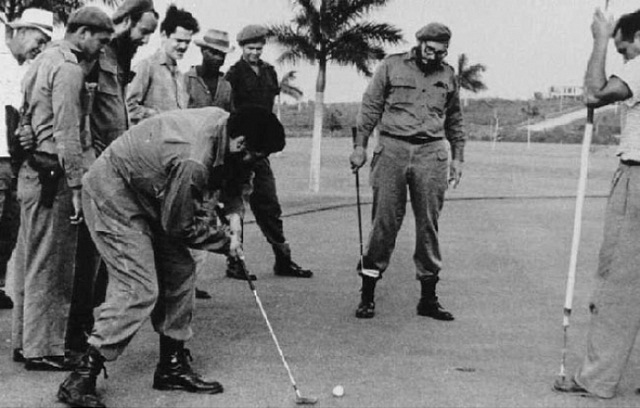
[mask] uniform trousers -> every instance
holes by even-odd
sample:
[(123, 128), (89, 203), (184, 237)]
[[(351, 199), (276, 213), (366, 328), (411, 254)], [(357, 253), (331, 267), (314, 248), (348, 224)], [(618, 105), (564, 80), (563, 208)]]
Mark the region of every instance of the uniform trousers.
[(604, 237), (599, 256), (599, 262), (594, 290), (590, 304), (590, 322), (587, 340), (587, 352), (583, 362), (575, 376), (576, 382), (590, 392), (603, 398), (612, 398), (615, 392), (633, 348), (640, 326), (640, 166), (629, 166), (621, 164), (614, 176), (605, 214)]
[(25, 162), (20, 169), (18, 181), (18, 199), (20, 207), (20, 229), (14, 257), (15, 270), (13, 295), (14, 304), (12, 324), (12, 345), (14, 349), (22, 348), (25, 358), (33, 358), (47, 356), (63, 356), (65, 349), (65, 337), (73, 286), (78, 227), (70, 224), (69, 218), (74, 214), (71, 199), (71, 191), (63, 175), (58, 182), (56, 194), (51, 208), (43, 206), (40, 201), (41, 187), (37, 172)]
[(135, 195), (105, 160), (99, 159), (83, 180), (83, 208), (88, 229), (108, 272), (108, 281), (106, 299), (98, 308), (93, 330), (88, 342), (99, 350), (102, 355), (109, 361), (117, 358), (149, 316), (155, 331), (174, 340), (187, 341), (193, 336), (191, 325), (195, 300), (195, 265), (188, 248), (180, 241), (166, 235), (155, 221), (139, 203)]
[(10, 258), (16, 243), (20, 218), (15, 186), (13, 182), (13, 172), (11, 166), (10, 157), (0, 159), (0, 287), (4, 287), (7, 269), (7, 264)]
[(370, 181), (373, 191), (372, 226), (363, 260), (365, 269), (376, 271), (381, 275), (387, 268), (396, 243), (396, 238), (402, 224), (406, 211), (408, 192), (415, 219), (416, 239), (413, 259), (416, 269), (416, 278), (423, 281), (436, 280), (442, 264), (438, 236), (438, 219), (443, 206), (448, 174), (448, 143), (444, 139), (422, 144), (415, 144), (385, 136), (381, 136), (372, 156)]

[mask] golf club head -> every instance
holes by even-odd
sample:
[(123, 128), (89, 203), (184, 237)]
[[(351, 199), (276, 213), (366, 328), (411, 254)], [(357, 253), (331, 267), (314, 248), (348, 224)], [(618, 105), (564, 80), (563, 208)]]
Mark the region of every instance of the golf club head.
[(310, 397), (296, 396), (296, 402), (295, 400), (296, 405), (314, 405), (318, 402), (318, 398)]

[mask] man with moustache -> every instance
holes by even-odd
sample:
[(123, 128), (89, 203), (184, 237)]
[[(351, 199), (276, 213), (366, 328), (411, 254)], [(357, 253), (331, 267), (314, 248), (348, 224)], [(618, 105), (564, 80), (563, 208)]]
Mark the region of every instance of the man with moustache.
[[(16, 195), (16, 175), (15, 162), (18, 158), (14, 149), (16, 141), (15, 133), (19, 118), (17, 114), (21, 107), (21, 100), (20, 83), (27, 69), (26, 61), (35, 58), (44, 48), (51, 39), (53, 26), (53, 14), (49, 11), (33, 8), (23, 10), (20, 18), (12, 22), (5, 23), (11, 30), (0, 27), (0, 65), (3, 69), (3, 74), (0, 78), (0, 144), (0, 288), (4, 286), (8, 263), (15, 245), (19, 226), (19, 211)], [(4, 290), (0, 289), (0, 309), (9, 309), (13, 308), (13, 302)]]
[(16, 250), (16, 291), (23, 293), (23, 305), (13, 310), (13, 349), (23, 349), (26, 370), (62, 370), (66, 368), (64, 364), (64, 342), (72, 294), (78, 226), (82, 221), (81, 188), (83, 175), (94, 156), (86, 130), (86, 93), (82, 63), (97, 58), (104, 46), (110, 41), (113, 30), (112, 21), (106, 13), (95, 7), (83, 7), (70, 15), (63, 42), (57, 42), (44, 51), (33, 63), (24, 79), (24, 103), (26, 109), (23, 121), (32, 128), (35, 135), (35, 147), (21, 166), (18, 178), (18, 198), (20, 206), (21, 230)]
[(189, 12), (172, 5), (168, 8), (165, 18), (160, 27), (162, 42), (161, 48), (153, 55), (141, 61), (135, 70), (136, 74), (128, 89), (127, 104), (130, 110), (132, 123), (137, 123), (158, 113), (176, 109), (187, 109), (188, 95), (185, 90), (183, 76), (177, 66), (177, 61), (183, 58), (193, 37), (199, 30), (198, 22)]
[[(409, 52), (389, 56), (378, 67), (364, 95), (358, 118), (358, 132), (350, 159), (352, 169), (356, 171), (365, 164), (367, 141), (375, 127), (380, 128), (380, 139), (373, 152), (371, 167), (371, 183), (373, 190), (372, 229), (362, 263), (357, 268), (362, 278), (361, 300), (355, 314), (357, 318), (372, 318), (375, 313), (374, 293), (376, 284), (388, 266), (398, 232), (406, 211), (408, 189), (416, 223), (416, 243), (414, 257), (416, 276), (421, 285), (421, 295), (416, 314), (444, 321), (454, 320), (453, 315), (441, 306), (436, 295), (436, 288), (442, 263), (438, 237), (438, 219), (444, 203), (444, 198), (448, 185), (457, 186), (461, 176), (465, 136), (462, 125), (458, 86), (453, 68), (445, 62), (451, 35), (449, 28), (439, 23), (429, 23), (416, 33), (418, 45)], [(449, 150), (453, 159), (449, 164)]]

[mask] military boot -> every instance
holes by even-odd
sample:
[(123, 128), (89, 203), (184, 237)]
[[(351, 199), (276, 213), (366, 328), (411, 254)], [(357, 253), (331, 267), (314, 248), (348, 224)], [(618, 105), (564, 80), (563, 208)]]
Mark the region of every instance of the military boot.
[(437, 320), (448, 321), (454, 320), (454, 316), (443, 308), (439, 302), (436, 293), (436, 285), (439, 279), (437, 278), (431, 280), (421, 281), (421, 297), (417, 307), (417, 314), (421, 316), (431, 317)]
[(371, 277), (362, 275), (361, 300), (359, 304), (355, 314), (357, 318), (371, 318), (375, 316), (375, 307), (374, 296), (377, 279)]
[[(86, 407), (103, 408), (105, 406), (96, 394), (96, 381), (99, 374), (104, 368), (104, 358), (95, 347), (90, 346), (83, 356), (78, 366), (64, 381), (60, 386), (57, 395), (58, 399), (62, 402), (74, 407)], [(105, 369), (105, 378), (107, 377)]]
[(303, 268), (294, 262), (291, 257), (291, 250), (287, 242), (280, 244), (273, 244), (273, 248), (275, 256), (275, 263), (273, 268), (275, 275), (280, 276), (304, 278), (310, 278), (314, 275), (311, 270)]
[(223, 388), (221, 384), (215, 381), (210, 382), (203, 379), (193, 371), (189, 363), (192, 358), (188, 349), (184, 348), (184, 342), (172, 339), (165, 336), (160, 336), (160, 360), (154, 373), (153, 388), (157, 390), (182, 390), (195, 393), (215, 394), (223, 392)]

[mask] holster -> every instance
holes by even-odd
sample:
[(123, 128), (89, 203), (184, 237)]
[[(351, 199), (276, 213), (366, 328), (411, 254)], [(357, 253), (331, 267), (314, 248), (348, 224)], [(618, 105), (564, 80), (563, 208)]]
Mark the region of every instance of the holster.
[(63, 168), (60, 166), (57, 155), (43, 152), (36, 151), (28, 156), (28, 162), (31, 167), (38, 172), (38, 176), (41, 186), (40, 205), (41, 205), (47, 208), (52, 208), (57, 192), (59, 180), (63, 176), (64, 172)]

